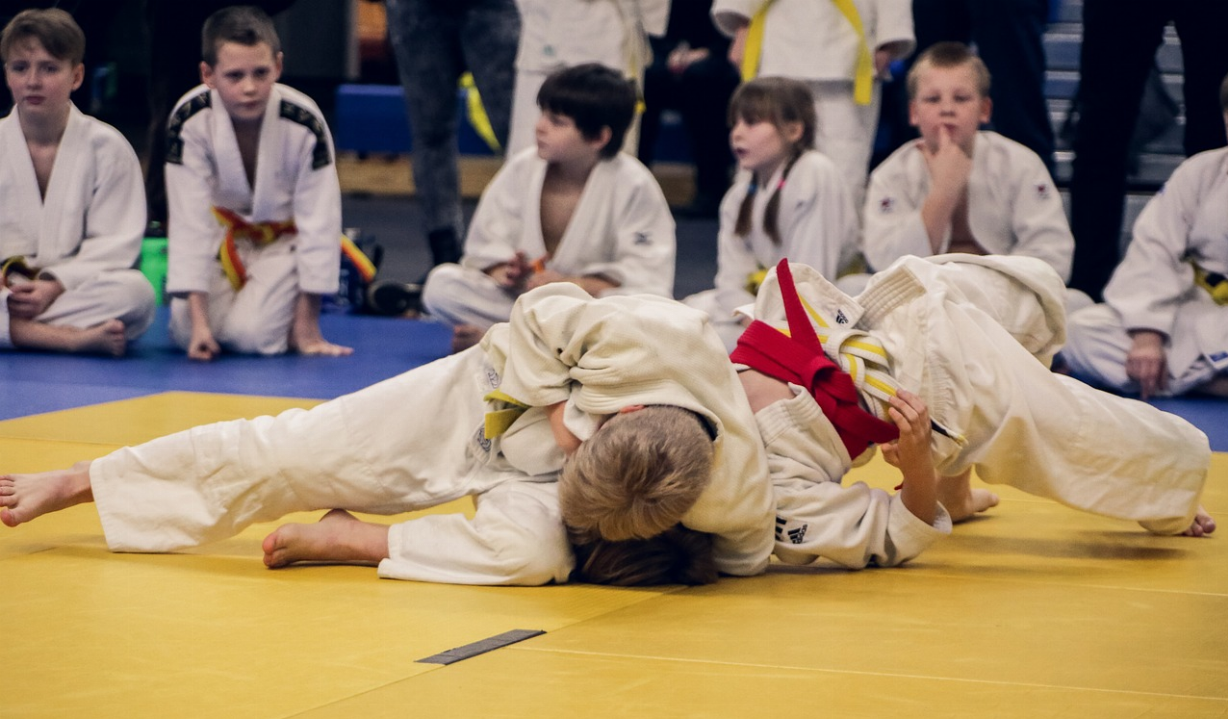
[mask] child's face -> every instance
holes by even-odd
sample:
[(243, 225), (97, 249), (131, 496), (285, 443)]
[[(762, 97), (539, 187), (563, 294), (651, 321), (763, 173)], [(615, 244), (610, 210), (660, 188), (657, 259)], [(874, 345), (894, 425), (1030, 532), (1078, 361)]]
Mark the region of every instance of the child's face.
[(74, 64), (69, 60), (56, 58), (47, 52), (38, 39), (30, 38), (14, 47), (4, 64), (6, 83), (14, 99), (15, 106), (20, 109), (23, 119), (54, 118), (62, 117), (69, 105), (71, 92), (82, 84), (84, 69), (82, 64)]
[(937, 149), (942, 131), (949, 132), (952, 141), (971, 155), (976, 133), (980, 125), (989, 121), (992, 105), (990, 100), (980, 94), (974, 69), (966, 65), (954, 67), (928, 67), (919, 74), (916, 95), (910, 102), (910, 122), (916, 127), (931, 150)]
[(601, 149), (609, 139), (609, 129), (605, 127), (597, 139), (587, 139), (580, 131), (571, 117), (543, 109), (535, 127), (535, 133), (538, 155), (549, 163), (557, 164), (586, 163), (595, 162), (600, 156)]
[(750, 122), (740, 116), (731, 130), (730, 137), (731, 149), (741, 169), (750, 170), (762, 180), (768, 179), (793, 151), (794, 144), (800, 139), (803, 131), (801, 123), (796, 122), (786, 123), (782, 129), (766, 119)]
[(262, 119), (273, 86), (280, 77), (282, 69), (282, 58), (280, 54), (275, 57), (271, 49), (265, 42), (250, 46), (225, 41), (218, 47), (216, 64), (212, 67), (205, 63), (201, 63), (202, 80), (209, 88), (217, 90), (224, 106), (234, 122), (256, 122)]

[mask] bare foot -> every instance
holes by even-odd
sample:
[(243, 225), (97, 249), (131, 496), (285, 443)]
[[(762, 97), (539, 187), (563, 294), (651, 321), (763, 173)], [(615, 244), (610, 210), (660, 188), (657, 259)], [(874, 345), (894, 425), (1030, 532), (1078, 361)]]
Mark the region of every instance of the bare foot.
[(320, 336), (315, 338), (306, 340), (299, 340), (292, 337), (290, 343), (290, 347), (299, 354), (311, 356), (326, 356), (335, 357), (353, 355), (353, 348), (332, 343)]
[(1216, 522), (1206, 511), (1202, 506), (1200, 506), (1190, 527), (1181, 536), (1199, 537), (1208, 535), (1214, 532), (1216, 528)]
[(81, 331), (76, 340), (76, 346), (73, 351), (85, 353), (106, 354), (116, 357), (121, 357), (125, 354), (127, 346), (127, 339), (125, 333), (125, 326), (120, 319), (112, 319)]
[(999, 504), (999, 498), (995, 493), (983, 488), (975, 488), (970, 487), (971, 471), (970, 469), (958, 475), (939, 477), (938, 488), (938, 499), (955, 523), (964, 521)]
[(315, 524), (285, 524), (266, 537), (262, 544), (264, 563), (270, 568), (280, 568), (301, 561), (377, 563), (388, 556), (387, 536), (388, 526), (364, 522), (343, 510), (335, 509), (330, 511)]
[(89, 477), (90, 462), (79, 462), (70, 469), (31, 474), (0, 475), (0, 522), (12, 528), (45, 514), (60, 510), (84, 502), (93, 501)]
[(454, 327), (451, 345), (451, 352), (455, 354), (467, 349), (479, 343), (486, 332), (477, 326), (466, 324), (462, 324)]

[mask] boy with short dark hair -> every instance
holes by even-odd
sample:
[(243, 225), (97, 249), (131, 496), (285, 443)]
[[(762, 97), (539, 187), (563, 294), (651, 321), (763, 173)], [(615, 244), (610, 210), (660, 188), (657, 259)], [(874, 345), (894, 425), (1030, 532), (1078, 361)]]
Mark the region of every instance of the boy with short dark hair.
[(151, 285), (138, 270), (131, 269), (139, 255), (145, 223), (145, 203), (139, 163), (133, 149), (116, 129), (78, 111), (69, 96), (83, 81), (84, 34), (68, 13), (57, 9), (21, 11), (5, 28), (0, 43), (6, 80), (15, 102), (13, 111), (0, 124), (0, 347), (123, 355), (128, 342), (142, 334), (153, 320), (155, 299)]
[(319, 329), (320, 298), (338, 291), (341, 225), (340, 195), (331, 136), (317, 105), (305, 95), (277, 82), (283, 68), (280, 44), (270, 17), (257, 7), (237, 6), (218, 11), (204, 23), (201, 71), (203, 84), (183, 96), (169, 119), (166, 177), (169, 203), (169, 257), (167, 289), (171, 295), (171, 334), (193, 360), (211, 360), (224, 349), (243, 353), (276, 354), (291, 350), (304, 354), (338, 356), (353, 350), (326, 341)]
[(632, 119), (636, 100), (634, 86), (614, 70), (591, 63), (568, 68), (548, 77), (537, 98), (542, 112), (537, 124), (537, 147), (510, 158), (484, 192), (470, 226), (460, 264), (442, 264), (432, 271), (422, 292), (426, 310), (454, 327), (454, 351), (475, 343), (490, 326), (508, 318), (515, 299), (528, 289), (554, 282), (573, 282), (594, 296), (641, 293), (672, 297), (675, 255), (674, 222), (661, 189), (652, 174), (637, 159), (618, 152)]

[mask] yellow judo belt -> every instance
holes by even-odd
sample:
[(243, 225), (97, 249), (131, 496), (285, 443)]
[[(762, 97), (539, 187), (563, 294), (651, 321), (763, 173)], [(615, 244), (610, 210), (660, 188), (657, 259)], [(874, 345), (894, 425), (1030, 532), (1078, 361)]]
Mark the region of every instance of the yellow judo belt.
[[(860, 105), (867, 105), (871, 103), (875, 70), (872, 54), (868, 44), (863, 24), (854, 0), (831, 0), (840, 12), (852, 26), (858, 37), (858, 53), (854, 79), (854, 101)], [(742, 62), (741, 72), (743, 81), (748, 82), (758, 75), (762, 52), (764, 31), (767, 12), (775, 0), (767, 0), (756, 12), (750, 21)]]
[(1228, 305), (1228, 277), (1222, 274), (1208, 272), (1197, 265), (1193, 265), (1195, 284), (1207, 291), (1218, 305)]
[(498, 390), (494, 390), (484, 395), (483, 400), (507, 405), (503, 408), (487, 412), (484, 419), (484, 438), (491, 439), (500, 436), (506, 432), (516, 420), (528, 410), (530, 406)]
[(14, 276), (20, 276), (30, 280), (35, 279), (38, 274), (38, 269), (30, 266), (27, 262), (24, 256), (13, 256), (4, 260), (0, 267), (0, 284), (5, 287), (12, 287), (10, 278)]
[[(211, 212), (227, 232), (219, 250), (219, 260), (232, 287), (238, 292), (247, 282), (247, 271), (237, 249), (236, 240), (245, 239), (258, 246), (268, 245), (284, 236), (297, 234), (297, 229), (294, 220), (252, 223), (248, 221), (229, 209), (215, 206)], [(375, 276), (376, 268), (369, 258), (346, 236), (342, 235), (340, 239), (342, 253), (352, 262), (364, 282), (370, 282)]]

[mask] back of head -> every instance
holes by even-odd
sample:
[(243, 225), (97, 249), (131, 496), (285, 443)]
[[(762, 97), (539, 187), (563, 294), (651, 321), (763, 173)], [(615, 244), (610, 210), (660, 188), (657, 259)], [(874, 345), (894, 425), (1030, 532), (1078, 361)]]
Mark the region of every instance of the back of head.
[(601, 151), (601, 156), (607, 158), (614, 157), (620, 150), (626, 133), (634, 117), (637, 95), (634, 84), (616, 71), (600, 64), (588, 63), (566, 68), (547, 77), (538, 93), (537, 104), (541, 109), (571, 118), (582, 135), (589, 140), (599, 137), (602, 127), (610, 127), (611, 137)]
[(70, 14), (58, 8), (49, 9), (31, 9), (20, 12), (6, 25), (0, 37), (0, 59), (7, 61), (14, 49), (20, 44), (32, 39), (37, 40), (46, 52), (57, 59), (70, 61), (74, 66), (82, 63), (85, 49), (85, 37), (83, 32)]
[(582, 533), (572, 533), (572, 544), (576, 559), (576, 566), (571, 575), (571, 581), (618, 586), (650, 586), (664, 584), (700, 585), (713, 583), (719, 578), (713, 553), (713, 540), (711, 535), (676, 525), (655, 537), (617, 542), (593, 538)]
[(991, 85), (991, 76), (987, 67), (981, 58), (975, 54), (968, 45), (958, 42), (941, 42), (933, 45), (920, 54), (909, 71), (906, 80), (909, 99), (915, 99), (917, 94), (920, 74), (932, 68), (940, 68), (947, 69), (961, 67), (967, 67), (972, 70), (976, 79), (977, 90), (981, 97), (988, 97)]
[(815, 145), (816, 119), (813, 94), (805, 83), (791, 78), (775, 77), (760, 77), (742, 85), (736, 90), (730, 101), (728, 118), (731, 128), (740, 119), (750, 124), (766, 121), (782, 131), (787, 123), (801, 123), (802, 135), (795, 144), (799, 153)]
[(1220, 93), (1221, 110), (1228, 116), (1228, 75), (1226, 75), (1221, 85)]
[(281, 51), (280, 41), (272, 20), (263, 9), (253, 6), (228, 6), (214, 13), (205, 22), (202, 29), (202, 59), (210, 66), (217, 65), (217, 51), (223, 43), (230, 42), (249, 47), (264, 44), (269, 46), (275, 58)]
[(679, 522), (686, 511), (692, 507), (710, 480), (714, 452), (711, 438), (704, 423), (693, 413), (673, 406), (650, 406), (637, 411), (614, 416), (577, 450), (564, 467), (559, 484), (559, 499), (563, 521), (574, 530), (594, 532), (605, 540), (620, 541), (653, 537)]

